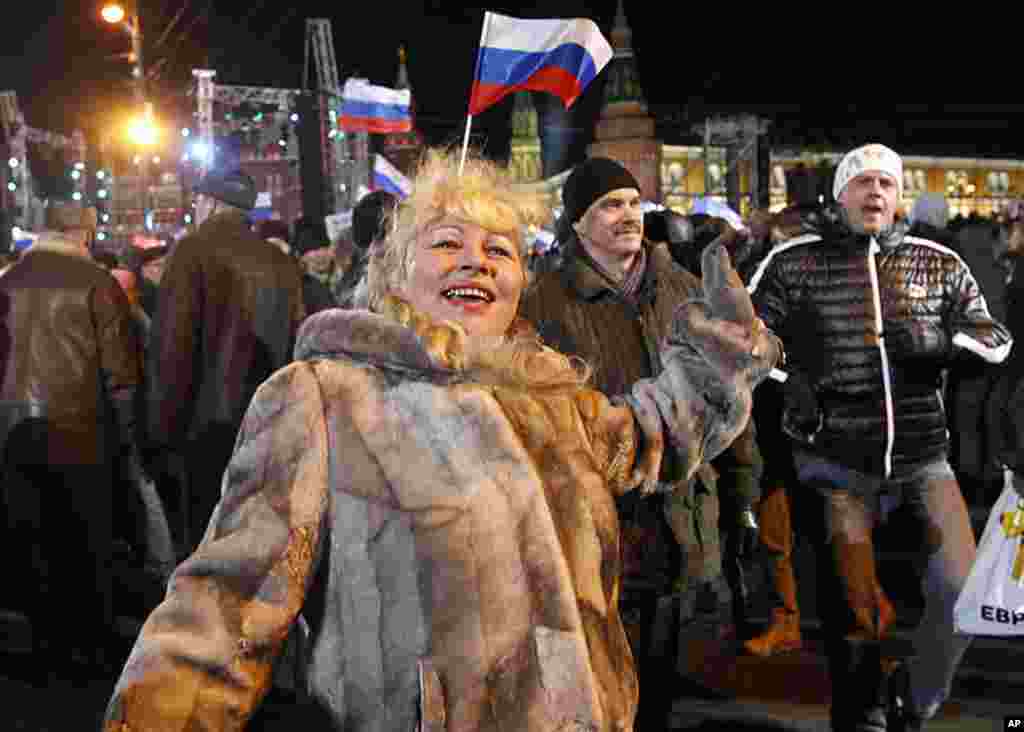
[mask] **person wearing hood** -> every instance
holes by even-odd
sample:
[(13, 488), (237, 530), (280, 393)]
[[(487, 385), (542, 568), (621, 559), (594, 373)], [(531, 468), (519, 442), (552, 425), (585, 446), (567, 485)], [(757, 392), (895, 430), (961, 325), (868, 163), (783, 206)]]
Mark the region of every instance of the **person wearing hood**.
[[(836, 170), (833, 193), (840, 207), (839, 225), (825, 232), (797, 237), (774, 248), (755, 272), (749, 287), (760, 317), (784, 339), (787, 355), (783, 426), (795, 441), (794, 458), (799, 481), (822, 499), (825, 535), (820, 537), (823, 575), (818, 584), (832, 687), (831, 723), (835, 732), (884, 732), (887, 728), (887, 693), (903, 700), (901, 726), (920, 730), (948, 696), (953, 676), (971, 638), (954, 634), (952, 609), (974, 560), (976, 545), (966, 506), (948, 459), (947, 423), (940, 390), (940, 373), (956, 359), (978, 358), (994, 364), (1005, 359), (1013, 342), (1005, 326), (993, 318), (970, 268), (953, 251), (930, 240), (907, 235), (905, 225), (895, 220), (902, 193), (902, 158), (886, 146), (871, 143), (847, 153)], [(880, 607), (872, 531), (901, 505), (921, 529), (924, 612), (914, 640), (917, 655), (888, 682), (882, 671)]]
[(525, 229), (546, 217), (539, 199), (515, 189), (508, 172), (488, 161), (433, 152), (421, 166), (385, 251), (370, 260), (368, 309), (330, 309), (309, 317), (300, 330), (293, 363), (264, 382), (250, 404), (223, 482), (223, 495), (200, 546), (173, 574), (166, 599), (146, 621), (107, 707), (104, 730), (239, 730), (246, 726), (270, 684), (273, 666), (291, 627), (302, 617), (309, 626), (308, 693), (327, 719), (318, 729), (357, 732), (415, 729), (458, 732), (632, 732), (638, 692), (633, 659), (618, 610), (622, 557), (614, 498), (632, 490), (655, 491), (663, 457), (672, 445), (683, 478), (727, 446), (748, 421), (752, 390), (779, 361), (779, 343), (758, 320), (723, 251), (709, 251), (703, 284), (677, 312), (660, 354), (661, 375), (638, 379), (614, 401), (589, 386), (585, 365), (542, 344), (518, 311), (528, 276)]

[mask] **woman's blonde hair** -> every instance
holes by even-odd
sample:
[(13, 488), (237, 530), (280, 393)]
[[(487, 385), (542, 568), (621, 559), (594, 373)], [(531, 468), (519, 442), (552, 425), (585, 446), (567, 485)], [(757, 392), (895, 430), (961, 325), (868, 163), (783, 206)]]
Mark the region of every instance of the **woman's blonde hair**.
[(550, 216), (550, 211), (537, 193), (516, 188), (508, 170), (475, 155), (468, 156), (460, 173), (458, 152), (453, 150), (427, 150), (412, 181), (412, 194), (400, 204), (393, 221), (393, 226), (385, 241), (377, 244), (368, 264), (367, 277), (369, 309), (376, 311), (387, 294), (399, 294), (408, 281), (415, 265), (416, 239), (426, 225), (445, 216), (455, 216), (476, 224), (489, 231), (506, 236), (518, 245), (524, 277), (524, 288), (529, 275), (528, 265), (529, 243), (525, 234), (527, 226), (543, 224)]

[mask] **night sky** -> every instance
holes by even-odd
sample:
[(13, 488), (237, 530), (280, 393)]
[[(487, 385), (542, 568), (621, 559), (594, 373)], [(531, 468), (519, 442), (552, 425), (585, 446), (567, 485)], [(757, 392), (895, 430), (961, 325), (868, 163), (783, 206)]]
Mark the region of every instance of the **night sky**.
[[(698, 143), (692, 127), (707, 115), (749, 111), (771, 119), (772, 144), (842, 149), (874, 138), (907, 153), (1024, 158), (1024, 104), (909, 103), (900, 99), (947, 99), (951, 93), (941, 69), (935, 69), (931, 86), (924, 85), (897, 60), (855, 55), (835, 58), (791, 48), (707, 22), (710, 11), (687, 8), (666, 16), (665, 4), (626, 0), (641, 79), (662, 140), (672, 143)], [(205, 0), (140, 0), (146, 44), (146, 63), (160, 68), (160, 78), (150, 86), (158, 108), (191, 109), (184, 92), (194, 66), (208, 65), (217, 70), (219, 83), (295, 87), (302, 86), (306, 17), (331, 17), (340, 75), (356, 72), (380, 84), (392, 84), (397, 70), (397, 46), (406, 44), (419, 121), (429, 144), (456, 142), (463, 122), (484, 9), (446, 0), (392, 0), (383, 3), (304, 0), (292, 2)], [(16, 89), (30, 125), (65, 133), (79, 125), (92, 137), (130, 104), (129, 63), (111, 57), (128, 50), (128, 36), (98, 19), (100, 0), (37, 1), (19, 4), (0, 64), (0, 89)], [(615, 13), (615, 0), (549, 0), (543, 3), (492, 3), (486, 8), (523, 17), (592, 17), (609, 33)], [(601, 89), (597, 83), (578, 103), (583, 119), (599, 110)], [(500, 110), (473, 123), (482, 133), (508, 125)], [(994, 77), (992, 95), (972, 85), (974, 96), (1013, 99)], [(850, 94), (852, 88), (870, 89), (877, 98), (868, 103), (829, 100), (871, 97)], [(804, 99), (799, 103), (734, 103), (747, 98)], [(746, 27), (756, 27), (761, 19), (748, 17)], [(887, 62), (898, 69), (878, 70)]]

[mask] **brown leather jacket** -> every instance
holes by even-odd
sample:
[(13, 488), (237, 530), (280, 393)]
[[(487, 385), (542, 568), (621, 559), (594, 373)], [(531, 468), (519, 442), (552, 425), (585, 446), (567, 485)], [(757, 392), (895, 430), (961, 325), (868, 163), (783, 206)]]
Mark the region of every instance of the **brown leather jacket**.
[(159, 288), (157, 308), (151, 326), (147, 365), (148, 437), (152, 446), (181, 450), (186, 442), (201, 443), (207, 438), (228, 435), (232, 441), (247, 406), (260, 383), (290, 361), (296, 332), (305, 314), (299, 265), (279, 248), (251, 233), (242, 213), (230, 211), (212, 215), (196, 233), (183, 239), (175, 248)]
[(94, 465), (106, 463), (133, 439), (134, 418), (133, 399), (141, 378), (141, 348), (128, 300), (116, 280), (79, 250), (76, 244), (56, 234), (45, 233), (0, 279), (0, 438), (6, 440), (7, 434), (26, 418), (39, 417), (47, 433), (45, 460), (51, 464)]

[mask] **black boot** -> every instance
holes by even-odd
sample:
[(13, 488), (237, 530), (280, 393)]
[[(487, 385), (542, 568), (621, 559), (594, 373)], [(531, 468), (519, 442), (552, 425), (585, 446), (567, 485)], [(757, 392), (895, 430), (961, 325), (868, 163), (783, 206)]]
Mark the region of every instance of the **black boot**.
[(923, 728), (924, 720), (915, 713), (911, 694), (909, 670), (905, 663), (899, 663), (891, 674), (888, 683), (888, 732), (920, 732)]
[(847, 639), (837, 645), (831, 663), (833, 701), (831, 711), (831, 724), (833, 732), (887, 732), (887, 681), (881, 665), (880, 644), (876, 641), (853, 640)]

